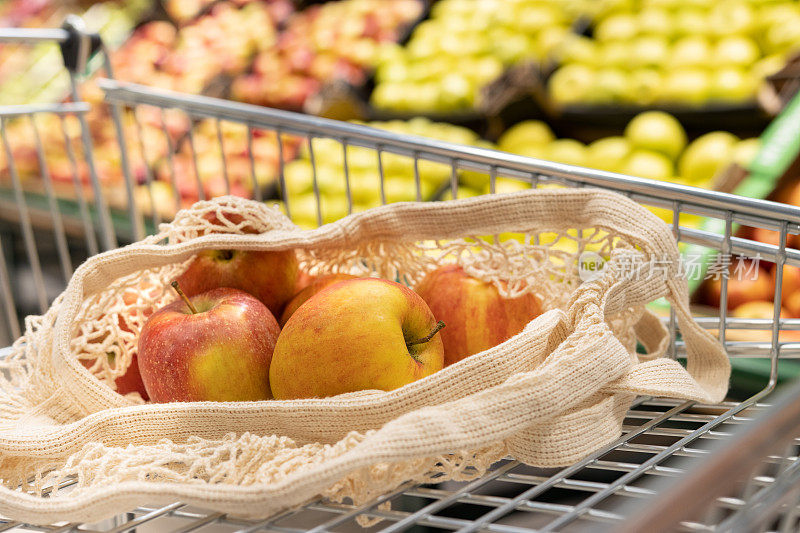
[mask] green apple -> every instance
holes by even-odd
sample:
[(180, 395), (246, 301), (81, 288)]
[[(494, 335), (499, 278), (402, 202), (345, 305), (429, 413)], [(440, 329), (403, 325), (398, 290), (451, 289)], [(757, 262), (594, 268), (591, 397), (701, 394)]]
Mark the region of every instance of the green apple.
[(630, 85), (629, 76), (626, 71), (620, 68), (602, 68), (597, 71), (595, 83), (595, 93), (594, 97), (597, 101), (606, 102), (610, 102), (623, 100), (629, 89)]
[(675, 36), (693, 36), (702, 35), (709, 31), (705, 14), (702, 10), (688, 7), (677, 10), (674, 15), (672, 22), (672, 34)]
[[(531, 189), (530, 183), (511, 178), (498, 177), (495, 182), (495, 193), (509, 193)], [(490, 194), (490, 185), (488, 182), (483, 194)]]
[(443, 77), (440, 81), (440, 90), (439, 97), (437, 101), (439, 110), (453, 110), (458, 109), (471, 108), (475, 102), (475, 89), (466, 76), (458, 72), (452, 72)]
[[(482, 194), (482, 191), (471, 187), (459, 185), (457, 189), (457, 193), (456, 198), (469, 198), (479, 196)], [(453, 199), (452, 191), (448, 188), (442, 195), (442, 200), (449, 200)]]
[(498, 149), (509, 152), (516, 152), (515, 147), (529, 144), (538, 145), (545, 145), (555, 140), (555, 136), (550, 128), (545, 122), (537, 120), (528, 120), (517, 124), (505, 131), (498, 141)]
[(679, 67), (694, 66), (703, 66), (713, 63), (712, 48), (708, 39), (701, 35), (692, 35), (681, 38), (674, 42), (667, 61), (668, 66), (675, 68)]
[(668, 180), (674, 176), (674, 169), (672, 161), (662, 153), (639, 149), (636, 149), (631, 152), (622, 165), (621, 172), (628, 175), (658, 180)]
[(759, 138), (750, 138), (739, 141), (734, 147), (732, 157), (732, 161), (738, 164), (744, 168), (748, 168), (760, 149), (761, 145), (761, 142)]
[(621, 172), (624, 163), (632, 150), (631, 144), (625, 137), (619, 136), (612, 136), (595, 141), (588, 145), (586, 155), (586, 159), (585, 163), (587, 167), (613, 172)]
[(751, 33), (756, 27), (756, 14), (751, 6), (746, 1), (731, 0), (724, 2), (716, 2), (708, 14), (707, 24), (711, 34), (718, 36), (740, 35)]
[(598, 56), (598, 47), (595, 41), (584, 36), (574, 35), (570, 35), (565, 38), (564, 42), (559, 45), (554, 52), (554, 56), (557, 61), (562, 64), (573, 63), (581, 63), (589, 65), (596, 63)]
[(780, 54), (773, 54), (762, 58), (755, 63), (751, 68), (751, 72), (756, 79), (761, 80), (781, 70), (786, 64), (786, 59)]
[(638, 20), (634, 15), (623, 13), (616, 13), (600, 21), (596, 26), (594, 30), (594, 37), (599, 41), (605, 41), (618, 40), (623, 41), (628, 40), (636, 36), (639, 31)]
[(751, 73), (739, 68), (726, 67), (713, 72), (711, 78), (711, 84), (709, 95), (711, 99), (726, 102), (741, 102), (754, 99), (758, 86), (760, 80)]
[(645, 68), (632, 71), (629, 77), (629, 85), (624, 96), (626, 101), (632, 102), (641, 105), (649, 105), (660, 99), (663, 79), (660, 71), (654, 68)]
[(571, 139), (557, 139), (549, 144), (547, 148), (547, 159), (551, 161), (578, 166), (585, 166), (586, 162), (586, 147), (579, 141)]
[(736, 35), (724, 37), (718, 40), (713, 49), (712, 53), (716, 64), (724, 64), (744, 67), (752, 64), (762, 55), (757, 45), (752, 39), (742, 36)]
[(287, 191), (289, 195), (301, 193), (309, 190), (313, 188), (314, 170), (309, 160), (302, 159), (289, 162), (284, 166), (284, 178), (286, 185)]
[(800, 48), (800, 15), (797, 15), (770, 26), (767, 30), (763, 40), (763, 49), (766, 54), (773, 54), (778, 53), (783, 54), (792, 53)]
[(576, 64), (568, 64), (555, 71), (548, 81), (548, 91), (552, 98), (559, 104), (566, 104), (591, 101), (591, 97), (595, 80), (595, 70), (584, 65)]
[(676, 159), (686, 146), (687, 138), (685, 131), (680, 122), (671, 115), (660, 111), (649, 111), (640, 114), (633, 118), (626, 127), (624, 133), (625, 138), (630, 142), (633, 148), (653, 151), (662, 153), (672, 160)]
[(727, 164), (732, 160), (735, 147), (738, 141), (738, 137), (728, 132), (719, 131), (706, 134), (691, 142), (682, 155), (678, 163), (679, 175), (690, 182), (704, 182), (710, 180)]
[(656, 35), (643, 35), (633, 40), (631, 44), (633, 51), (631, 59), (631, 66), (638, 66), (642, 67), (653, 66), (660, 66), (666, 63), (670, 52), (668, 40), (665, 37)]
[(630, 42), (626, 41), (610, 41), (603, 43), (598, 52), (597, 64), (606, 67), (612, 67), (629, 68), (632, 63), (635, 50), (630, 46)]
[(637, 15), (637, 23), (640, 33), (647, 35), (661, 35), (666, 37), (670, 36), (674, 29), (674, 22), (672, 14), (666, 9), (659, 7), (643, 7)]
[(665, 78), (661, 93), (661, 100), (671, 103), (680, 103), (690, 105), (700, 105), (708, 100), (710, 85), (710, 81), (708, 73), (704, 70), (697, 68), (678, 68), (670, 71)]

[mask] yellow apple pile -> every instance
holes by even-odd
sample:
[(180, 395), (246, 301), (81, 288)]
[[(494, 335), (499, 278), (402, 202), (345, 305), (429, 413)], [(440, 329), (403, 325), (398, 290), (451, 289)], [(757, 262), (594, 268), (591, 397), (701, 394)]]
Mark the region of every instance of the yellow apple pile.
[(432, 374), (471, 355), (492, 348), (518, 333), (543, 310), (538, 297), (530, 293), (513, 299), (503, 298), (495, 285), (470, 277), (457, 265), (443, 266), (429, 273), (415, 289), (387, 279), (338, 274), (314, 277), (299, 271), (295, 251), (206, 250), (197, 254), (185, 272), (171, 284), (180, 297), (150, 315), (138, 336), (137, 366), (130, 366), (125, 379), (138, 384), (140, 394), (154, 402), (198, 401), (249, 401), (275, 399), (319, 398), (367, 390), (392, 390)]
[[(352, 212), (358, 212), (382, 204), (380, 172), (384, 172), (383, 197), (386, 203), (418, 200), (413, 158), (385, 152), (381, 153), (379, 165), (377, 150), (352, 146), (347, 147), (347, 182), (345, 178), (344, 146), (334, 139), (313, 139), (313, 165), (311, 160), (312, 154), (307, 144), (301, 147), (299, 159), (286, 164), (284, 168), (286, 191), (283, 197), (287, 201), (292, 220), (302, 228), (318, 227), (317, 210), (317, 201), (314, 189), (315, 177), (320, 197), (321, 222), (328, 223), (348, 215), (347, 184), (353, 201)], [(432, 122), (422, 117), (406, 121), (372, 122), (367, 125), (394, 132), (421, 136), (466, 145), (489, 145), (469, 129), (448, 124)], [(430, 200), (450, 179), (452, 170), (449, 165), (423, 160), (419, 160), (417, 167), (420, 182), (419, 200)]]
[(378, 66), (375, 76), (377, 84), (371, 96), (371, 103), (377, 108), (401, 112), (448, 112), (472, 109), (478, 104), (481, 88), (498, 77), (506, 67), (524, 60), (542, 60), (564, 39), (575, 16), (569, 2), (533, 0), (441, 0), (433, 5), (430, 18), (416, 27), (407, 45), (394, 54), (386, 56)]
[(800, 49), (800, 4), (793, 1), (775, 1), (769, 2), (738, 0), (719, 2), (708, 0), (644, 0), (638, 3), (617, 1), (607, 3), (610, 7), (596, 18), (592, 26), (592, 38), (573, 35), (556, 50), (553, 58), (561, 65), (548, 80), (549, 95), (558, 104), (599, 104), (626, 103), (644, 106), (654, 104), (702, 105), (711, 102), (737, 103), (754, 99), (760, 80), (783, 67), (788, 56)]

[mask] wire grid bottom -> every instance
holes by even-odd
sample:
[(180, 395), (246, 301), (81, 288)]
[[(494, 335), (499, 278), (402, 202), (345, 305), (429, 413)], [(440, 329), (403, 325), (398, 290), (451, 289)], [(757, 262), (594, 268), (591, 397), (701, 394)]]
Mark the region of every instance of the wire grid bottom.
[[(626, 417), (623, 436), (614, 443), (570, 467), (559, 469), (538, 469), (509, 459), (495, 464), (487, 475), (470, 482), (448, 482), (418, 486), (409, 484), (360, 507), (317, 500), (266, 520), (249, 521), (176, 503), (158, 508), (141, 507), (100, 524), (57, 524), (49, 527), (31, 526), (0, 519), (0, 532), (18, 528), (59, 533), (72, 530), (109, 533), (164, 531), (248, 532), (263, 531), (290, 533), (334, 531), (393, 532), (420, 526), (445, 531), (490, 531), (500, 533), (520, 533), (534, 531), (576, 531), (624, 519), (616, 510), (632, 498), (648, 498), (656, 493), (646, 485), (655, 476), (679, 476), (685, 471), (680, 464), (681, 458), (703, 458), (717, 440), (729, 437), (734, 426), (750, 422), (754, 414), (768, 406), (728, 402), (718, 405), (704, 405), (659, 398), (639, 398)], [(689, 531), (711, 531), (759, 495), (759, 491), (772, 485), (781, 465), (794, 464), (797, 458), (796, 446), (790, 448), (785, 455), (766, 458), (767, 468), (755, 473), (739, 496), (719, 498), (704, 520), (682, 524)], [(355, 523), (359, 516), (382, 520), (378, 524), (365, 529)]]

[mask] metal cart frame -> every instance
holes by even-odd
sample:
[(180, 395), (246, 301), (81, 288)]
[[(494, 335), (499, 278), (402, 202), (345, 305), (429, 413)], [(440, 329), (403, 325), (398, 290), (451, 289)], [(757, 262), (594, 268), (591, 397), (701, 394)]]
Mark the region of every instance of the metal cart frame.
[[(223, 123), (232, 122), (246, 127), (249, 147), (257, 129), (275, 132), (278, 154), (278, 182), (286, 190), (282, 139), (288, 134), (309, 141), (309, 157), (314, 171), (313, 190), (317, 205), (317, 222), (323, 222), (312, 139), (332, 139), (342, 144), (348, 212), (353, 209), (348, 170), (348, 146), (374, 150), (378, 169), (381, 201), (385, 203), (383, 161), (388, 153), (412, 159), (417, 199), (421, 196), (419, 162), (432, 161), (450, 167), (450, 189), (456, 197), (459, 174), (467, 169), (485, 174), (492, 194), (498, 178), (513, 178), (534, 187), (554, 183), (571, 187), (598, 187), (616, 191), (646, 205), (669, 209), (677, 222), (684, 213), (721, 221), (725, 231), (718, 233), (672, 224), (676, 240), (731, 254), (758, 256), (777, 265), (774, 318), (746, 319), (727, 317), (727, 278), (722, 278), (720, 316), (700, 318), (701, 325), (717, 331), (731, 358), (760, 358), (769, 361), (770, 375), (762, 390), (745, 400), (709, 405), (650, 397), (638, 398), (629, 412), (622, 437), (570, 467), (551, 471), (534, 468), (510, 459), (499, 463), (485, 476), (471, 482), (402, 487), (360, 507), (317, 500), (258, 523), (187, 507), (179, 502), (164, 507), (123, 510), (117, 519), (98, 525), (63, 524), (39, 528), (0, 519), (0, 531), (21, 527), (58, 532), (71, 530), (121, 532), (156, 524), (181, 531), (191, 531), (214, 524), (227, 530), (292, 533), (351, 530), (358, 516), (383, 519), (371, 529), (391, 532), (423, 527), (464, 532), (487, 531), (502, 533), (609, 528), (709, 531), (764, 529), (790, 531), (798, 529), (800, 416), (800, 388), (795, 387), (773, 404), (763, 403), (776, 387), (780, 360), (800, 356), (800, 343), (781, 341), (781, 331), (800, 330), (800, 319), (779, 319), (783, 265), (800, 266), (800, 251), (787, 247), (787, 236), (800, 233), (800, 209), (786, 205), (537, 160), (481, 148), (463, 146), (397, 134), (364, 126), (199, 96), (184, 95), (116, 81), (110, 76), (99, 81), (118, 135), (132, 238), (141, 239), (146, 229), (134, 198), (129, 156), (132, 140), (124, 137), (122, 116), (145, 105), (162, 111), (178, 110), (193, 120), (214, 120), (219, 133)], [(61, 30), (0, 30), (0, 40), (27, 43), (45, 40), (76, 44), (74, 57), (64, 54), (71, 74), (71, 102), (45, 106), (0, 106), (0, 131), (8, 165), (27, 264), (33, 271), (38, 303), (43, 312), (48, 303), (34, 230), (23, 184), (16, 173), (6, 124), (15, 119), (28, 118), (36, 129), (37, 115), (77, 116), (95, 200), (89, 201), (79, 195), (79, 223), (89, 254), (115, 247), (118, 241), (92, 157), (91, 135), (85, 116), (90, 107), (80, 100), (79, 75), (95, 43), (74, 19)], [(72, 264), (64, 219), (52, 190), (44, 146), (37, 141), (36, 150), (49, 205), (50, 228), (64, 282), (71, 276)], [(7, 260), (0, 245), (0, 298), (13, 338), (21, 334)], [(736, 224), (779, 231), (780, 245), (765, 244), (734, 236)], [(728, 337), (731, 329), (768, 332), (769, 341), (736, 341)], [(684, 351), (673, 315), (664, 318), (672, 334), (671, 355), (679, 358)], [(191, 126), (186, 135), (197, 170)], [(253, 151), (249, 152), (252, 179), (256, 181)], [(107, 73), (110, 66), (108, 53), (100, 47)], [(223, 138), (220, 132), (218, 139), (225, 169)], [(153, 178), (148, 171), (145, 183), (150, 186)], [(154, 211), (153, 224), (161, 222)]]

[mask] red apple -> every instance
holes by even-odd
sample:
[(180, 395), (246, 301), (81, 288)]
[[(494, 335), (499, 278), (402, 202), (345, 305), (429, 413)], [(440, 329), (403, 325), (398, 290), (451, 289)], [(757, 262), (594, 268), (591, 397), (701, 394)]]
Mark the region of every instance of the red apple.
[(528, 294), (512, 299), (503, 298), (495, 286), (467, 275), (460, 266), (448, 265), (439, 268), (428, 274), (415, 288), (437, 318), (448, 325), (441, 333), (445, 352), (445, 366), (459, 361), (468, 356), (488, 349), (501, 343), (521, 331), (525, 325), (542, 312), (540, 301), (534, 294)]
[(301, 291), (313, 282), (317, 277), (299, 268), (298, 272), (294, 290), (295, 295)]
[[(792, 316), (796, 316), (800, 315), (800, 268), (788, 265), (783, 267), (783, 271), (781, 299), (782, 304)], [(774, 286), (777, 275), (777, 264), (771, 270), (771, 274)]]
[(258, 298), (276, 316), (292, 296), (297, 276), (298, 266), (295, 250), (279, 251), (206, 250), (198, 253), (185, 272), (177, 279), (186, 294), (192, 296), (220, 287), (228, 287), (243, 290)]
[(310, 298), (327, 287), (342, 281), (357, 278), (357, 276), (343, 273), (338, 273), (318, 277), (309, 283), (309, 285), (298, 291), (292, 299), (287, 304), (284, 309), (279, 322), (282, 327), (297, 309)]
[(245, 292), (229, 288), (217, 288), (188, 299), (194, 309), (185, 301), (178, 300), (156, 311), (145, 324), (140, 335), (138, 347), (139, 369), (149, 396), (155, 402), (194, 401), (250, 401), (270, 399), (269, 366), (280, 329), (274, 317), (260, 301)]
[(392, 390), (438, 371), (443, 367), (443, 347), (438, 331), (441, 327), (423, 300), (409, 288), (388, 280), (373, 278), (344, 280), (314, 295), (299, 308), (286, 323), (278, 339), (270, 369), (270, 385), (276, 399), (323, 397), (363, 390)]
[[(732, 310), (749, 301), (762, 300), (772, 300), (774, 293), (774, 281), (772, 277), (765, 269), (752, 264), (749, 260), (746, 260), (740, 270), (741, 276), (735, 274), (736, 269), (731, 267), (727, 288), (727, 310)], [(720, 307), (721, 289), (721, 276), (717, 279), (709, 279), (706, 291), (706, 303), (716, 307)]]

